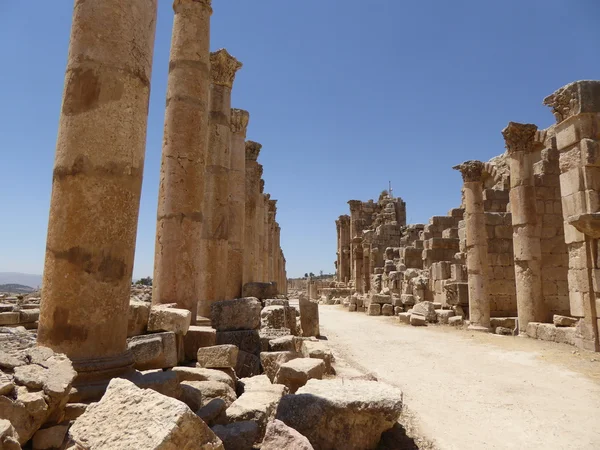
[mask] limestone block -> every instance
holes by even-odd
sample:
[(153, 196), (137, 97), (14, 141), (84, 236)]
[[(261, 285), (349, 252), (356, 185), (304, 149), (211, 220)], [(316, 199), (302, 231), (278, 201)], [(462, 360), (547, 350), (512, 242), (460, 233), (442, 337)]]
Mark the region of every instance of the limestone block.
[(556, 327), (575, 327), (579, 319), (560, 315), (554, 315), (553, 318), (553, 322)]
[(513, 334), (513, 329), (499, 326), (494, 329), (495, 334), (500, 335), (508, 336), (512, 336)]
[(425, 326), (427, 323), (425, 316), (413, 312), (410, 316), (410, 324), (414, 326)]
[(309, 379), (322, 379), (325, 369), (325, 363), (321, 360), (309, 358), (297, 358), (280, 365), (280, 367), (274, 379), (274, 383), (286, 385), (291, 393), (295, 393), (301, 386), (304, 386)]
[(7, 325), (15, 325), (19, 323), (20, 323), (20, 313), (17, 311), (13, 312), (4, 312), (0, 313), (0, 326)]
[(313, 302), (307, 299), (306, 300), (300, 299), (299, 303), (300, 309), (300, 319), (302, 332), (302, 336), (308, 337), (309, 336), (320, 336), (319, 325), (319, 318), (318, 303)]
[(575, 341), (576, 327), (556, 327), (554, 338), (556, 343), (562, 343), (571, 345), (575, 345)]
[(256, 354), (250, 353), (239, 349), (235, 370), (235, 374), (240, 378), (251, 377), (260, 374), (260, 359)]
[(180, 400), (187, 404), (194, 412), (205, 406), (213, 399), (221, 399), (228, 408), (237, 398), (236, 393), (229, 384), (216, 381), (182, 381), (181, 386), (182, 394)]
[(21, 446), (18, 441), (18, 435), (10, 421), (0, 418), (0, 448), (4, 450), (21, 450)]
[(462, 326), (464, 321), (462, 316), (453, 316), (448, 319), (448, 324), (452, 326)]
[[(181, 443), (188, 443), (189, 448), (219, 450), (225, 450), (220, 440), (200, 418), (183, 403), (148, 389), (140, 389), (125, 379), (116, 378), (111, 381), (105, 394), (99, 402), (91, 404), (81, 416), (74, 422), (69, 431), (70, 438), (80, 447), (101, 450), (113, 450), (118, 448), (153, 449), (180, 448)], [(147, 432), (149, 424), (161, 424), (152, 428), (152, 433)]]
[(302, 348), (304, 340), (298, 337), (289, 335), (291, 336), (285, 336), (270, 340), (268, 350), (271, 351), (287, 351), (300, 352)]
[(343, 436), (343, 450), (358, 450), (376, 448), (382, 433), (392, 427), (401, 415), (402, 405), (402, 393), (394, 387), (374, 381), (352, 380), (317, 380), (313, 379), (297, 391), (296, 395), (286, 395), (281, 401), (276, 418), (306, 436), (315, 449), (333, 449), (340, 448), (340, 436)]
[(352, 303), (348, 305), (348, 308), (349, 312), (356, 312), (357, 310), (357, 305), (354, 303), (353, 305)]
[(197, 367), (173, 367), (172, 371), (177, 377), (178, 382), (181, 383), (185, 381), (208, 381), (219, 382), (227, 384), (232, 388), (235, 388), (235, 384), (231, 377), (220, 370), (214, 369), (209, 369)]
[(177, 345), (175, 333), (171, 332), (163, 332), (159, 333), (136, 336), (128, 339), (128, 348), (133, 354), (135, 365), (136, 370), (146, 370), (173, 367), (177, 365), (178, 361)]
[(392, 303), (392, 299), (390, 295), (375, 294), (371, 294), (371, 303), (382, 304), (390, 304)]
[(271, 352), (261, 352), (260, 356), (260, 360), (263, 371), (267, 375), (272, 383), (278, 370), (281, 365), (293, 359), (300, 358), (304, 356), (302, 354), (295, 351), (273, 351)]
[(282, 306), (268, 306), (263, 308), (260, 314), (261, 320), (261, 327), (278, 328), (285, 328), (286, 323), (285, 316), (285, 308)]
[(394, 313), (394, 307), (390, 304), (383, 304), (381, 308), (381, 314), (385, 316), (392, 316)]
[(403, 312), (404, 310), (405, 309), (401, 306), (395, 306), (394, 309), (394, 315), (397, 315)]
[(240, 330), (236, 331), (217, 331), (216, 336), (216, 345), (236, 345), (240, 350), (257, 355), (261, 352), (261, 344), (260, 335), (258, 330)]
[(407, 312), (403, 312), (398, 314), (398, 321), (401, 323), (409, 324), (410, 322), (410, 318), (411, 314)]
[(21, 309), (19, 312), (20, 317), (19, 318), (19, 322), (22, 323), (29, 323), (38, 321), (39, 319), (40, 310), (37, 308), (33, 309)]
[(555, 341), (556, 327), (552, 324), (540, 323), (537, 328), (537, 339), (547, 341)]
[(432, 302), (427, 301), (423, 301), (418, 303), (413, 306), (413, 314), (418, 314), (425, 317), (426, 320), (431, 323), (435, 323), (437, 320), (437, 316), (436, 312), (435, 307)]
[(188, 330), (183, 339), (185, 359), (188, 361), (195, 361), (197, 357), (197, 353), (199, 348), (212, 346), (216, 345), (216, 330), (209, 326), (203, 326), (191, 325)]
[(242, 295), (244, 297), (254, 297), (260, 300), (272, 299), (276, 297), (278, 293), (276, 283), (270, 283), (250, 282), (252, 283), (247, 283), (243, 286)]
[(226, 406), (225, 402), (221, 398), (217, 398), (210, 401), (204, 406), (196, 411), (196, 413), (207, 425), (212, 426), (216, 424), (224, 423), (226, 422), (226, 418), (225, 414)]
[(235, 345), (217, 345), (215, 346), (200, 348), (197, 354), (197, 366), (205, 368), (235, 368), (239, 350)]
[(191, 322), (191, 312), (185, 309), (174, 308), (162, 306), (153, 306), (150, 311), (147, 328), (149, 332), (153, 332), (162, 331), (171, 332), (182, 335), (186, 335)]
[(542, 324), (535, 322), (529, 322), (527, 325), (526, 329), (526, 333), (528, 337), (535, 339), (537, 339), (537, 335), (538, 327)]
[(70, 425), (57, 425), (47, 428), (38, 430), (33, 437), (33, 449), (37, 450), (56, 449), (61, 447), (68, 431)]
[(125, 377), (128, 381), (133, 382), (138, 387), (144, 389), (150, 389), (166, 396), (178, 399), (181, 394), (181, 388), (176, 374), (170, 370), (166, 371), (159, 369), (151, 370), (139, 372), (137, 371), (132, 374)]
[(128, 337), (131, 337), (143, 334), (146, 332), (148, 324), (150, 312), (150, 303), (137, 300), (130, 300), (128, 314)]
[(414, 295), (410, 294), (401, 294), (401, 299), (402, 305), (407, 306), (412, 306), (415, 304), (415, 300)]
[(437, 317), (437, 319), (438, 323), (443, 324), (448, 324), (448, 322), (449, 318), (454, 316), (454, 312), (451, 310), (445, 310), (437, 309), (435, 310)]
[(243, 298), (216, 302), (211, 305), (211, 321), (213, 328), (219, 331), (254, 330), (260, 327), (261, 308), (262, 308), (260, 301), (254, 297)]
[(302, 353), (305, 357), (319, 359), (323, 361), (325, 365), (325, 374), (335, 374), (335, 370), (333, 369), (332, 364), (334, 360), (333, 354), (328, 346), (325, 342), (321, 341), (317, 341), (305, 340), (302, 347)]
[(212, 427), (212, 431), (220, 438), (224, 445), (225, 449), (240, 450), (252, 450), (254, 442), (258, 442), (259, 428), (255, 422), (251, 421), (243, 421), (239, 422), (235, 422), (227, 425), (216, 425)]
[(308, 440), (308, 439), (297, 431), (283, 423), (282, 421), (276, 419), (268, 423), (264, 439), (260, 450), (280, 450), (284, 449), (297, 450), (315, 450)]
[(490, 326), (493, 330), (494, 329), (498, 327), (501, 327), (513, 329), (516, 327), (516, 318), (512, 317), (493, 317), (495, 318), (490, 318)]

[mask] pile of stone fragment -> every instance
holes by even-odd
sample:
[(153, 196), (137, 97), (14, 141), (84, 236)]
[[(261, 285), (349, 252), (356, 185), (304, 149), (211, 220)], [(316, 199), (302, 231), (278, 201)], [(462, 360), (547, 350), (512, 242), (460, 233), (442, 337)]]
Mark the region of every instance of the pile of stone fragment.
[(0, 329), (0, 448), (10, 450), (23, 448), (42, 449), (159, 449), (181, 447), (189, 449), (264, 449), (369, 449), (377, 446), (383, 432), (393, 427), (401, 414), (402, 396), (400, 391), (383, 383), (353, 377), (341, 379), (335, 376), (333, 355), (319, 335), (318, 303), (301, 299), (298, 309), (290, 305), (288, 299), (275, 297), (270, 283), (250, 283), (244, 287), (243, 298), (213, 303), (210, 324), (191, 325), (191, 312), (166, 305), (154, 306), (134, 294), (130, 303), (128, 345), (134, 357), (135, 369), (125, 376), (112, 379), (105, 392), (99, 392), (94, 402), (83, 399), (91, 393), (73, 386), (76, 375), (69, 359), (44, 347), (37, 347), (35, 331), (20, 327)]
[(39, 307), (40, 301), (39, 292), (26, 295), (11, 295), (7, 293), (0, 293), (0, 326), (5, 327), (14, 327), (21, 326), (27, 329), (37, 328), (39, 317)]

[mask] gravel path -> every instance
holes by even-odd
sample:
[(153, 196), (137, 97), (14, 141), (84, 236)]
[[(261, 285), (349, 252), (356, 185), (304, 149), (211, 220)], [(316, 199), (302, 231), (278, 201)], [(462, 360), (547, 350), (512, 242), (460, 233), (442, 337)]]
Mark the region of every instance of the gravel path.
[(414, 416), (420, 434), (432, 441), (441, 449), (570, 449), (600, 449), (600, 355), (576, 350), (569, 346), (515, 337), (503, 337), (459, 330), (444, 326), (414, 327), (400, 324), (392, 317), (369, 317), (360, 313), (351, 313), (338, 306), (320, 306), (321, 334), (326, 336), (335, 355), (349, 364), (374, 374), (378, 379), (399, 387), (404, 391), (405, 404)]

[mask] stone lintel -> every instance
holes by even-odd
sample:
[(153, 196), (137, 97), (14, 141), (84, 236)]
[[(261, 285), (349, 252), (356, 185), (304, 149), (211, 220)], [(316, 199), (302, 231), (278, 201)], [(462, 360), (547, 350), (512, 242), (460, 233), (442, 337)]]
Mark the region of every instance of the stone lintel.
[(243, 65), (225, 49), (221, 49), (210, 54), (211, 70), (211, 80), (213, 84), (232, 88), (236, 73)]
[(531, 152), (535, 150), (536, 146), (536, 140), (538, 128), (535, 124), (523, 124), (510, 121), (506, 128), (501, 131), (504, 138), (507, 151), (510, 154), (514, 152)]
[(242, 133), (245, 135), (249, 121), (249, 112), (241, 109), (233, 108), (231, 110), (230, 124), (231, 132), (234, 133)]
[(600, 81), (596, 80), (582, 80), (574, 82), (562, 87), (544, 99), (543, 104), (551, 108), (557, 122), (559, 123), (573, 116), (584, 113), (596, 113), (600, 112)]
[(257, 161), (260, 152), (262, 148), (262, 144), (252, 141), (246, 141), (245, 146), (245, 159), (248, 160), (253, 161)]
[(485, 169), (485, 165), (483, 162), (475, 160), (464, 161), (463, 163), (453, 167), (453, 169), (461, 172), (462, 176), (464, 182), (480, 182), (484, 180)]

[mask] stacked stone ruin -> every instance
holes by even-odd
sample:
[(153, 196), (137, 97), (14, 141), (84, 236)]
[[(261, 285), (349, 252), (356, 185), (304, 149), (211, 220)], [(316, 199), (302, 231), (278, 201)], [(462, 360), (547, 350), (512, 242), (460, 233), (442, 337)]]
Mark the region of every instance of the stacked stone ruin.
[[(487, 162), (467, 161), (455, 167), (463, 177), (462, 205), (443, 216), (433, 216), (427, 224), (406, 224), (405, 202), (384, 192), (377, 202), (350, 200), (350, 216), (342, 214), (336, 222), (337, 232), (336, 288), (350, 288), (353, 294), (342, 300), (350, 311), (363, 311), (372, 315), (397, 315), (400, 321), (417, 325), (436, 322), (460, 325), (467, 320), (471, 330), (494, 331), (500, 334), (520, 334), (539, 339), (571, 344), (583, 349), (599, 352), (600, 304), (598, 245), (600, 231), (600, 81), (577, 81), (561, 88), (544, 100), (544, 104), (552, 108), (557, 123), (542, 131), (534, 124), (509, 123), (503, 131), (507, 152)], [(320, 297), (324, 294), (322, 287), (313, 296)]]

